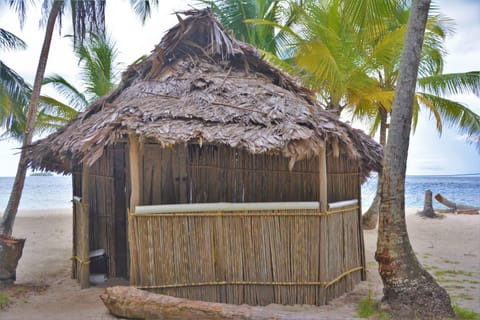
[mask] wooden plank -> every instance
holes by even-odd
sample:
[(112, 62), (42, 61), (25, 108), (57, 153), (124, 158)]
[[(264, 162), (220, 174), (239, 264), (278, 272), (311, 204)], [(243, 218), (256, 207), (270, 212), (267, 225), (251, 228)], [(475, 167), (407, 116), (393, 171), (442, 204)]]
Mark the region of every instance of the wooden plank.
[(187, 148), (183, 145), (179, 145), (176, 149), (176, 159), (171, 160), (176, 163), (176, 172), (174, 173), (175, 177), (174, 183), (177, 184), (176, 190), (177, 192), (176, 197), (176, 203), (187, 203), (188, 201), (187, 192), (188, 188), (187, 186), (189, 181), (187, 171)]
[[(73, 207), (72, 230), (72, 257), (76, 257), (78, 249), (77, 246), (77, 240), (78, 234), (77, 230), (78, 226), (78, 222), (77, 221), (80, 214), (81, 207), (79, 201), (81, 201), (80, 193), (76, 187), (77, 184), (79, 183), (80, 177), (75, 171), (72, 175), (73, 195), (72, 200)], [(72, 266), (71, 275), (72, 279), (77, 279), (78, 275), (77, 266), (78, 262), (76, 259), (72, 259)]]
[[(139, 145), (136, 137), (132, 135), (129, 138), (129, 172), (130, 176), (129, 183), (130, 188), (129, 211), (134, 213), (135, 206), (139, 205), (140, 195), (140, 166)], [(128, 224), (128, 234), (130, 247), (130, 281), (135, 285), (138, 281), (138, 255), (136, 243), (135, 224), (137, 222), (132, 219)]]
[(135, 206), (139, 205), (140, 195), (140, 165), (139, 148), (139, 144), (136, 137), (130, 134), (129, 139), (129, 145), (130, 175), (130, 183), (131, 187), (130, 202), (130, 211), (134, 213)]
[(324, 147), (321, 151), (319, 157), (319, 189), (320, 195), (319, 193), (320, 211), (322, 212), (326, 212), (327, 210), (328, 203), (327, 192), (327, 173), (326, 150), (326, 142)]
[[(142, 192), (140, 195), (141, 201), (143, 204), (147, 204), (160, 203), (153, 201), (153, 193), (154, 185), (152, 185), (156, 182), (154, 179), (154, 168), (157, 164), (151, 155), (153, 153), (151, 149), (153, 145), (147, 144), (144, 145), (143, 164), (143, 169), (141, 169), (142, 175), (143, 176), (142, 183)], [(161, 155), (157, 155), (158, 158)]]
[(89, 288), (89, 277), (90, 273), (88, 260), (89, 262), (89, 168), (85, 163), (82, 170), (82, 206), (79, 232), (80, 230), (79, 239), (79, 253), (80, 265), (79, 280), (81, 288)]
[(360, 204), (357, 210), (357, 213), (356, 217), (358, 225), (357, 224), (358, 229), (357, 229), (359, 241), (358, 245), (359, 255), (360, 253), (361, 264), (363, 267), (363, 269), (361, 273), (361, 278), (362, 282), (367, 280), (366, 273), (366, 263), (365, 248), (364, 235), (361, 220), (362, 222), (362, 209), (361, 205), (362, 201), (361, 196), (361, 181), (360, 174), (358, 174), (357, 177), (357, 196)]
[(127, 256), (127, 250), (128, 246), (127, 241), (127, 218), (125, 188), (125, 143), (119, 143), (114, 146), (114, 158), (113, 162), (114, 168), (114, 224), (115, 254), (116, 258), (115, 265), (115, 272), (114, 276), (119, 277), (128, 277)]

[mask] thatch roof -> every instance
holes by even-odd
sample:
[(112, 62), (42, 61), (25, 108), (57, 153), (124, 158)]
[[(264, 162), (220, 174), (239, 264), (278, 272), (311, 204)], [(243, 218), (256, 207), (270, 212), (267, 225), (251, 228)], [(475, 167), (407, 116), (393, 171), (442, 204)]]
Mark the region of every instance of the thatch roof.
[(302, 158), (316, 155), (328, 142), (336, 155), (343, 153), (360, 161), (364, 177), (372, 170), (378, 171), (381, 167), (382, 148), (362, 131), (352, 128), (321, 108), (315, 100), (314, 93), (302, 87), (292, 78), (263, 60), (254, 47), (233, 39), (208, 9), (183, 12), (187, 17), (183, 21), (179, 16), (179, 24), (170, 29), (148, 57), (142, 62), (129, 66), (118, 89), (94, 103), (61, 130), (33, 144), (29, 149), (29, 165), (35, 169), (45, 169), (60, 172), (71, 172), (72, 159), (92, 164), (102, 155), (106, 146), (133, 134), (146, 141), (154, 141), (165, 146), (187, 143), (203, 143), (224, 144), (236, 148), (243, 148), (252, 153), (267, 153), (280, 154), (291, 159), (291, 165)]

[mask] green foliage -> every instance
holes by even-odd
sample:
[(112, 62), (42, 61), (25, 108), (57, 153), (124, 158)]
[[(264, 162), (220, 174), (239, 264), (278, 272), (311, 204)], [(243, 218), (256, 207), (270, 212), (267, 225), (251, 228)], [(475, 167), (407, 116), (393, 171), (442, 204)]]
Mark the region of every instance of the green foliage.
[(457, 265), (461, 263), (458, 261), (451, 260), (447, 259), (445, 259), (444, 262), (445, 263), (449, 264), (453, 264)]
[(376, 301), (375, 301), (370, 297), (372, 296), (369, 296), (366, 298), (361, 299), (358, 307), (357, 312), (358, 316), (362, 318), (368, 318), (372, 316), (376, 313), (377, 305)]
[(9, 293), (4, 293), (0, 292), (0, 310), (4, 310), (13, 302), (8, 294)]
[(446, 289), (463, 289), (466, 287), (459, 285), (444, 285), (446, 286), (442, 286)]
[(79, 89), (66, 79), (60, 75), (56, 74), (44, 78), (43, 84), (53, 86), (66, 102), (47, 96), (42, 96), (41, 101), (44, 107), (42, 112), (39, 113), (39, 123), (44, 123), (46, 128), (55, 128), (65, 125), (71, 119), (75, 117), (78, 111), (82, 111), (91, 103), (114, 90), (119, 79), (119, 66), (116, 62), (117, 52), (115, 45), (109, 38), (93, 35), (92, 34), (88, 41), (74, 50), (79, 60), (80, 70), (80, 76), (82, 81), (83, 89)]
[(361, 318), (365, 318), (384, 319), (386, 320), (390, 318), (389, 314), (383, 311), (380, 311), (378, 302), (373, 299), (371, 289), (369, 288), (367, 297), (360, 300), (359, 304), (357, 308), (357, 315)]
[[(17, 139), (21, 139), (25, 126), (26, 117), (25, 116), (29, 101), (31, 92), (31, 88), (29, 84), (25, 82), (23, 78), (0, 60), (0, 126), (5, 129), (6, 133), (1, 136), (11, 136)], [(22, 40), (11, 33), (5, 30), (0, 27), (0, 51), (5, 50), (25, 49), (26, 45)]]
[(158, 7), (159, 3), (159, 0), (130, 0), (130, 3), (132, 8), (143, 24), (144, 24), (151, 14), (151, 9), (152, 11), (153, 7)]
[[(290, 17), (288, 25), (277, 19), (259, 18), (246, 20), (258, 27), (268, 26), (276, 28), (277, 32), (283, 34), (282, 51), (277, 44), (277, 51), (287, 53), (275, 59), (270, 56), (268, 60), (288, 72), (298, 75), (306, 86), (315, 90), (322, 106), (339, 114), (346, 110), (352, 117), (371, 124), (370, 133), (374, 133), (379, 129), (386, 131), (398, 75), (400, 57), (403, 47), (411, 2), (386, 0), (379, 1), (363, 0), (352, 1), (338, 0), (334, 1), (306, 0), (299, 2), (291, 2), (287, 5), (279, 5), (289, 12), (285, 16)], [(445, 124), (454, 127), (467, 136), (467, 140), (480, 147), (480, 116), (464, 105), (445, 97), (450, 95), (470, 93), (479, 94), (480, 80), (480, 72), (476, 71), (456, 74), (443, 74), (446, 36), (453, 32), (453, 24), (451, 20), (433, 11), (428, 20), (419, 71), (419, 84), (415, 99), (412, 125), (414, 129), (418, 123), (420, 113), (423, 109), (430, 113), (440, 134)], [(223, 0), (230, 5), (220, 9), (224, 15), (241, 16), (242, 11), (232, 6), (241, 4), (246, 7), (253, 6), (256, 1), (233, 1)], [(229, 27), (248, 36), (245, 25), (237, 27), (233, 22)], [(259, 46), (255, 41), (249, 41), (253, 44)], [(214, 3), (206, 0), (203, 3)]]
[(480, 320), (480, 314), (463, 307), (456, 305), (454, 305), (453, 308), (458, 320)]
[(449, 276), (464, 275), (462, 276), (473, 277), (474, 275), (474, 273), (461, 270), (452, 270), (448, 269), (446, 270), (439, 270), (434, 272), (433, 275), (436, 277)]
[(275, 33), (275, 28), (271, 25), (257, 25), (245, 22), (250, 19), (259, 20), (265, 20), (277, 22), (283, 19), (283, 12), (281, 3), (286, 1), (274, 0), (222, 0), (218, 1), (206, 0), (199, 0), (200, 3), (207, 5), (211, 8), (214, 13), (218, 15), (220, 21), (227, 29), (231, 30), (236, 38), (242, 41), (249, 43), (262, 50), (274, 54), (278, 54), (278, 47), (283, 35)]
[(452, 298), (465, 300), (470, 301), (472, 301), (474, 299), (473, 296), (470, 295), (465, 293), (461, 293), (457, 295), (452, 295)]

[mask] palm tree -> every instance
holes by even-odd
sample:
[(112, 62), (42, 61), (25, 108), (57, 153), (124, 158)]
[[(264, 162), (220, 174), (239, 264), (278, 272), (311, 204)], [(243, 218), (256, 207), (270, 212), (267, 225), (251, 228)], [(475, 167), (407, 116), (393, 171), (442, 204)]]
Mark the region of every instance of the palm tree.
[(394, 318), (442, 319), (455, 317), (449, 295), (421, 265), (418, 261), (410, 244), (406, 227), (405, 214), (405, 176), (411, 126), (404, 124), (412, 122), (417, 75), (420, 62), (420, 56), (430, 4), (430, 0), (416, 0), (413, 4), (409, 19), (403, 52), (401, 58), (398, 78), (392, 110), (392, 114), (383, 170), (384, 181), (382, 188), (380, 219), (376, 252), (375, 257), (379, 264), (379, 272), (384, 285), (384, 296), (383, 301), (390, 305)]
[[(21, 139), (25, 126), (25, 111), (28, 103), (31, 90), (30, 86), (26, 83), (22, 77), (0, 60), (0, 125), (5, 129), (8, 134)], [(26, 49), (26, 44), (20, 38), (0, 27), (0, 50), (7, 50)]]
[[(69, 1), (59, 0), (52, 1), (44, 0), (43, 5), (45, 16), (48, 16), (46, 26), (45, 37), (40, 56), (27, 114), (25, 130), (19, 162), (11, 194), (0, 225), (0, 234), (9, 237), (11, 236), (13, 226), (24, 185), (27, 168), (26, 150), (31, 143), (36, 122), (37, 113), (40, 97), (40, 91), (43, 80), (54, 27), (56, 20), (64, 12), (64, 8), (69, 4), (72, 14), (72, 21), (74, 33), (75, 45), (81, 45), (86, 35), (91, 34), (103, 35), (105, 18), (104, 12), (105, 8), (105, 1), (77, 1), (73, 0)], [(130, 4), (143, 21), (150, 16), (151, 5), (158, 6), (158, 0), (147, 1), (131, 0)], [(7, 2), (10, 7), (16, 10), (19, 15), (19, 20), (23, 21), (26, 14), (26, 0), (1, 0)]]
[[(406, 3), (386, 0), (373, 2), (368, 0), (350, 1), (333, 0), (329, 1), (305, 0), (302, 5), (291, 4), (292, 16), (297, 18), (293, 27), (281, 25), (274, 21), (255, 21), (255, 22), (274, 26), (290, 36), (290, 52), (293, 56), (289, 72), (295, 71), (303, 80), (304, 84), (317, 91), (320, 102), (324, 108), (331, 111), (339, 116), (346, 111), (352, 113), (353, 119), (371, 120), (371, 135), (380, 129), (380, 141), (383, 146), (386, 142), (388, 122), (398, 77), (398, 63), (403, 45), (409, 11)], [(449, 20), (438, 15), (433, 15), (429, 18), (420, 67), (421, 79), (414, 106), (413, 123), (414, 129), (417, 124), (420, 108), (425, 109), (432, 113), (440, 133), (444, 122), (455, 126), (470, 136), (477, 136), (480, 132), (480, 116), (471, 111), (467, 106), (442, 97), (454, 93), (468, 93), (477, 90), (480, 84), (480, 72), (472, 72), (457, 74), (442, 74), (445, 38), (452, 28)], [(378, 178), (378, 188), (375, 199), (363, 219), (365, 228), (374, 228), (377, 222), (380, 199), (381, 173)]]
[[(450, 20), (438, 15), (431, 15), (428, 20), (419, 71), (419, 85), (415, 94), (413, 114), (413, 130), (417, 126), (420, 109), (425, 109), (432, 114), (440, 134), (444, 123), (457, 127), (461, 131), (472, 137), (480, 132), (480, 116), (472, 111), (466, 106), (453, 100), (444, 98), (445, 96), (460, 93), (468, 93), (475, 92), (480, 87), (480, 71), (451, 74), (443, 74), (443, 58), (445, 54), (444, 43), (446, 36), (452, 31)], [(369, 60), (374, 61), (370, 73), (377, 75), (378, 86), (382, 89), (382, 94), (390, 103), (385, 104), (380, 101), (371, 101), (365, 99), (366, 103), (358, 103), (353, 112), (355, 119), (373, 119), (370, 131), (371, 135), (380, 130), (380, 143), (385, 146), (389, 116), (391, 112), (391, 104), (398, 77), (398, 59), (401, 53), (409, 10), (401, 7), (396, 15), (397, 21), (390, 19), (387, 29), (374, 41), (375, 45), (370, 50)], [(365, 229), (372, 229), (376, 227), (380, 202), (381, 181), (382, 177), (379, 173), (376, 195), (370, 207), (363, 216), (363, 225)]]
[(67, 103), (62, 102), (56, 99), (46, 96), (42, 96), (42, 102), (49, 107), (44, 107), (47, 112), (39, 114), (39, 118), (48, 124), (48, 127), (56, 127), (63, 126), (76, 115), (78, 111), (82, 111), (89, 105), (96, 100), (112, 91), (116, 87), (119, 80), (118, 64), (116, 64), (117, 51), (114, 44), (109, 38), (102, 36), (92, 35), (89, 40), (79, 47), (75, 48), (75, 53), (78, 58), (80, 69), (80, 76), (85, 90), (79, 90), (70, 82), (61, 75), (55, 74), (44, 78), (43, 85), (51, 85), (66, 99)]
[[(200, 3), (208, 5), (211, 9), (219, 18), (222, 25), (231, 31), (235, 38), (253, 45), (268, 59), (281, 63), (277, 56), (285, 59), (288, 55), (288, 42), (289, 34), (282, 31), (282, 29), (276, 30), (277, 25), (291, 26), (295, 19), (290, 9), (288, 11), (289, 1), (283, 0), (221, 0), (217, 1), (209, 0), (198, 0)], [(262, 21), (275, 22), (275, 25), (271, 24), (263, 24)]]
[[(0, 234), (10, 237), (12, 232), (13, 226), (24, 185), (27, 170), (26, 149), (31, 143), (33, 138), (33, 132), (35, 127), (38, 107), (40, 98), (40, 91), (48, 58), (49, 51), (55, 22), (64, 4), (63, 1), (55, 1), (52, 3), (45, 3), (45, 8), (49, 11), (46, 27), (45, 37), (42, 48), (36, 73), (26, 119), (26, 123), (19, 162), (11, 194), (0, 225)], [(98, 9), (95, 3), (85, 2), (78, 1), (73, 5), (84, 15), (90, 7), (94, 14), (90, 16), (93, 28), (102, 30), (103, 11)], [(79, 24), (74, 23), (74, 31), (80, 32), (79, 39), (83, 38), (85, 30), (85, 24)], [(23, 1), (19, 0), (10, 2), (11, 6), (18, 3), (26, 3)]]

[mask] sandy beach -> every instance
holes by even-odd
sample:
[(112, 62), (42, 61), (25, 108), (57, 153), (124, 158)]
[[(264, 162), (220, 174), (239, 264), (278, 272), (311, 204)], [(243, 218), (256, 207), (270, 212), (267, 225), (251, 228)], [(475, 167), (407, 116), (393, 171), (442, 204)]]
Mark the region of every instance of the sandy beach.
[[(27, 239), (17, 272), (17, 285), (24, 285), (36, 288), (46, 288), (19, 294), (7, 310), (0, 311), (0, 318), (5, 320), (24, 319), (117, 319), (110, 315), (99, 298), (105, 287), (92, 287), (81, 291), (75, 280), (70, 279), (70, 267), (72, 224), (70, 209), (23, 211), (18, 214), (13, 236)], [(434, 220), (422, 218), (416, 214), (417, 209), (408, 209), (407, 221), (410, 240), (419, 260), (437, 279), (447, 290), (456, 304), (480, 313), (480, 216), (447, 214), (443, 219)], [(272, 305), (267, 307), (288, 310), (320, 313), (325, 315), (349, 318), (356, 317), (356, 310), (359, 300), (367, 296), (370, 291), (375, 298), (380, 299), (382, 295), (382, 286), (374, 259), (377, 234), (377, 230), (364, 231), (367, 260), (367, 280), (356, 287), (354, 291), (333, 301), (329, 305), (320, 307), (308, 306), (284, 306)]]

